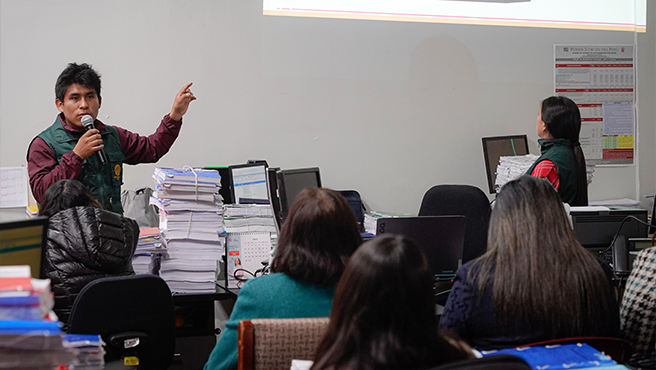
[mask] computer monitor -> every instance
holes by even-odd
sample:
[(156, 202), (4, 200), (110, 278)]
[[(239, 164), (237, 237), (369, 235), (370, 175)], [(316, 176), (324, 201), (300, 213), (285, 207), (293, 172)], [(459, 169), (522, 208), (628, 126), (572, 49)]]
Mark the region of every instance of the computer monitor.
[(280, 213), (281, 217), (280, 226), (282, 227), (285, 219), (288, 214), (292, 204), (297, 195), (304, 189), (310, 187), (321, 187), (321, 181), (319, 167), (310, 168), (287, 170), (277, 170), (278, 195), (280, 203)]
[(44, 217), (39, 217), (20, 221), (4, 222), (0, 223), (0, 265), (29, 265), (31, 269), (31, 273), (34, 278), (45, 278), (45, 272), (42, 265), (44, 251), (47, 239), (48, 223), (48, 218)]
[(496, 172), (499, 162), (501, 156), (516, 156), (529, 154), (527, 136), (525, 135), (513, 135), (511, 136), (483, 137), (482, 140), (489, 190), (491, 194), (496, 193), (495, 183), (496, 177)]
[(376, 235), (387, 234), (395, 234), (402, 235), (414, 241), (426, 256), (431, 273), (438, 279), (445, 278), (452, 278), (462, 263), (466, 223), (465, 216), (459, 215), (451, 216), (430, 216), (383, 218), (377, 220)]
[(266, 165), (263, 163), (252, 163), (250, 164), (246, 164), (229, 166), (229, 171), (231, 183), (230, 184), (231, 192), (233, 203), (240, 203), (240, 199), (268, 199), (268, 196), (266, 180)]
[(281, 169), (278, 167), (268, 167), (267, 170), (267, 185), (269, 200), (272, 209), (275, 225), (279, 235), (282, 223), (280, 208), (280, 201), (278, 195), (278, 187), (277, 172)]
[(224, 204), (230, 204), (235, 203), (232, 196), (231, 187), (230, 172), (228, 166), (207, 166), (202, 169), (216, 170), (221, 177), (221, 187), (218, 192), (220, 194)]

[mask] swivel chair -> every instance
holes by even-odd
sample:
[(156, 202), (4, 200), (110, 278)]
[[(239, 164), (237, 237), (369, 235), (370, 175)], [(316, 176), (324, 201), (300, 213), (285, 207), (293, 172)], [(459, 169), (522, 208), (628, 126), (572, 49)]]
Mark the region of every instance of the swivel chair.
[(77, 334), (99, 334), (105, 343), (105, 361), (110, 362), (119, 359), (126, 359), (125, 363), (138, 364), (140, 369), (166, 369), (170, 366), (174, 356), (175, 344), (174, 307), (170, 290), (167, 285), (161, 278), (151, 275), (132, 275), (126, 276), (102, 278), (93, 281), (84, 287), (74, 302), (69, 320), (68, 333)]
[(464, 242), (463, 259), (463, 264), (478, 257), (486, 251), (487, 247), (487, 235), (491, 210), (489, 200), (483, 191), (476, 187), (468, 185), (437, 185), (428, 190), (425, 194), (422, 201), (419, 212), (419, 216), (464, 215), (466, 218), (466, 230)]

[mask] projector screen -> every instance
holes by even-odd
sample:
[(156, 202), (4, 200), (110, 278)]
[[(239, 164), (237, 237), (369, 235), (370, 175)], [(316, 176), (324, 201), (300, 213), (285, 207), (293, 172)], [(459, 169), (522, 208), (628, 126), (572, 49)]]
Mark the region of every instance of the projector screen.
[(263, 0), (263, 14), (269, 15), (380, 20), (418, 22), (427, 22), (534, 27), (566, 28), (621, 31), (646, 32), (646, 0), (455, 0), (272, 0)]

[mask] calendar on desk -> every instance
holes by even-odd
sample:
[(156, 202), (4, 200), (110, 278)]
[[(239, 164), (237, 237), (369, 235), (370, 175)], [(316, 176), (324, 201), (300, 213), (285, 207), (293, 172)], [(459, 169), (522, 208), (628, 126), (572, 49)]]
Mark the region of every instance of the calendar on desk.
[(268, 262), (271, 256), (272, 245), (271, 240), (271, 236), (269, 232), (245, 232), (243, 233), (228, 233), (226, 240), (227, 261), (226, 280), (228, 283), (228, 288), (241, 288), (247, 279), (253, 278), (257, 271), (263, 269), (264, 265), (261, 263), (264, 261)]

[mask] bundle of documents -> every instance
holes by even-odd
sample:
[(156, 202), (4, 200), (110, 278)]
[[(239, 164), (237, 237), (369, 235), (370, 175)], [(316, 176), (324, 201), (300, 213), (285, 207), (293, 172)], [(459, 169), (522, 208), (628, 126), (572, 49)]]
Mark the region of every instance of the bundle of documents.
[(31, 278), (31, 273), (30, 266), (24, 265), (20, 266), (0, 266), (0, 320), (38, 320), (47, 318), (50, 314), (54, 305), (53, 295), (50, 290), (50, 279), (35, 279)]
[[(533, 164), (539, 157), (531, 154), (520, 156), (501, 156), (499, 162), (496, 173), (495, 188), (497, 191), (508, 182), (513, 180), (525, 174)], [(591, 183), (594, 171), (594, 164), (590, 162), (586, 162), (586, 176), (588, 185)]]
[(166, 281), (173, 292), (186, 293), (210, 293), (216, 290), (215, 284), (218, 263), (223, 253), (223, 217), (222, 201), (218, 194), (221, 179), (219, 173), (213, 170), (157, 168), (153, 176), (157, 183), (155, 194), (150, 201), (160, 209), (160, 226), (164, 247), (158, 255), (162, 257), (158, 273)]
[(62, 345), (61, 326), (51, 310), (54, 304), (50, 287), (50, 280), (31, 279), (30, 266), (0, 266), (0, 369), (46, 369), (51, 370), (61, 364), (68, 365), (76, 365), (76, 349), (67, 349)]
[(226, 204), (224, 208), (223, 220), (224, 228), (227, 233), (245, 232), (253, 232), (258, 231), (276, 233), (276, 229), (272, 210), (270, 205), (242, 204)]
[(158, 263), (162, 254), (166, 253), (166, 243), (158, 227), (152, 227), (148, 228), (140, 228), (140, 232), (137, 247), (134, 255), (132, 259), (132, 265), (136, 274), (157, 274), (158, 268), (157, 269)]
[(499, 164), (496, 171), (495, 190), (497, 191), (508, 182), (517, 178), (525, 174), (527, 171), (539, 157), (531, 154), (520, 156), (501, 156), (499, 160)]
[(103, 370), (105, 362), (104, 359), (105, 351), (103, 348), (104, 343), (99, 335), (79, 334), (65, 334), (63, 337), (63, 344), (65, 348), (72, 348), (77, 350), (77, 363), (74, 367), (74, 370)]

